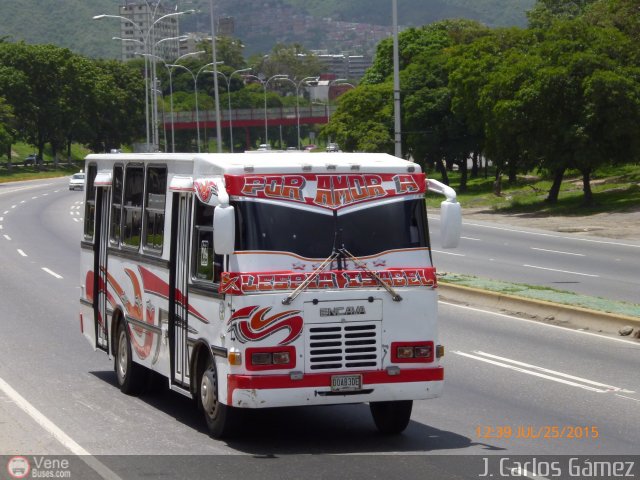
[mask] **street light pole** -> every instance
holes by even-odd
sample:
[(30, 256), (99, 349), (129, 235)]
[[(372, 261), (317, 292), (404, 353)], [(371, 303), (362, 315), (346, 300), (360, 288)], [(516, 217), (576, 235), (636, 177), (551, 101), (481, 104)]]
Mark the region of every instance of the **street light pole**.
[(196, 118), (197, 140), (197, 145), (198, 153), (200, 153), (200, 135), (199, 118), (198, 99), (197, 80), (197, 76), (193, 74), (193, 73), (190, 69), (183, 65), (175, 64), (170, 64), (169, 67), (174, 68), (180, 68), (188, 72), (192, 77), (194, 84), (195, 103), (196, 109)]
[(229, 125), (230, 145), (231, 153), (234, 153), (233, 132), (232, 112), (231, 107), (230, 84), (233, 75), (240, 73), (251, 71), (252, 69), (250, 66), (249, 68), (239, 69), (234, 71), (229, 75), (228, 80), (225, 76), (225, 80), (227, 80), (228, 106), (229, 116)]
[(299, 151), (301, 148), (301, 143), (300, 122), (299, 99), (299, 89), (302, 84), (308, 84), (307, 82), (310, 80), (318, 81), (319, 77), (306, 77), (296, 84), (296, 105), (297, 127), (297, 147)]
[[(154, 58), (161, 61), (168, 70), (169, 77), (170, 99), (171, 130), (172, 146), (172, 152), (175, 153), (175, 125), (174, 118), (173, 101), (172, 78), (172, 67), (176, 65), (167, 64), (161, 57), (155, 55), (147, 54), (139, 54), (147, 57)], [(184, 57), (199, 55), (205, 53), (204, 51), (198, 51), (196, 52), (190, 52), (182, 55), (175, 60), (175, 64)], [(171, 40), (175, 38), (170, 38), (168, 39), (164, 39), (156, 43), (159, 43), (164, 40)]]
[(268, 83), (272, 80), (276, 79), (289, 78), (285, 75), (281, 74), (276, 74), (269, 78), (263, 83), (264, 91), (264, 112), (265, 134), (265, 144), (269, 145), (268, 144), (268, 129), (267, 108), (267, 91)]
[[(150, 151), (150, 143), (149, 104), (149, 92), (153, 92), (152, 103), (153, 116), (152, 121), (154, 128), (152, 133), (153, 145), (154, 150), (157, 146), (158, 130), (158, 126), (155, 119), (157, 115), (157, 98), (155, 92), (156, 85), (155, 68), (155, 60), (151, 65), (153, 89), (150, 89), (148, 75), (148, 62), (145, 56), (145, 113), (147, 133), (147, 151)], [(139, 32), (143, 39), (144, 54), (154, 54), (152, 47), (156, 46), (151, 44), (151, 33), (155, 26), (161, 21), (167, 18), (187, 14), (191, 14), (196, 11), (191, 9), (186, 11), (174, 12), (162, 16), (153, 22), (149, 27), (145, 33), (141, 25), (127, 17), (120, 15), (103, 14), (92, 17), (95, 21), (105, 18), (113, 18), (123, 20), (133, 25)], [(155, 17), (155, 9), (152, 15)]]
[(216, 36), (214, 14), (214, 4), (213, 0), (210, 0), (210, 14), (211, 20), (212, 42), (212, 53), (214, 85), (214, 97), (216, 120), (216, 127), (217, 149), (218, 153), (222, 153), (221, 123), (219, 103), (218, 79), (216, 43)]

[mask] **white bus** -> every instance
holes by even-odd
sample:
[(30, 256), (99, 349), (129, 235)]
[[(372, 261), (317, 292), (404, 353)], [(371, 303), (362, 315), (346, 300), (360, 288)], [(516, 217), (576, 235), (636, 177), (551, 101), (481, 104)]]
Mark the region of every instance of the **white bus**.
[(123, 393), (134, 394), (145, 388), (152, 370), (165, 377), (169, 388), (198, 401), (212, 437), (220, 438), (232, 432), (240, 409), (368, 402), (377, 428), (386, 434), (404, 431), (410, 419), (413, 400), (438, 397), (443, 385), (442, 346), (438, 343), (436, 277), (431, 255), (424, 196), (428, 188), (447, 195), (440, 211), (444, 247), (456, 246), (460, 232), (460, 207), (451, 188), (427, 179), (418, 165), (386, 154), (286, 153), (269, 152), (260, 154), (104, 154), (87, 156), (84, 230), (81, 245), (81, 329), (93, 347), (113, 358), (117, 381)]

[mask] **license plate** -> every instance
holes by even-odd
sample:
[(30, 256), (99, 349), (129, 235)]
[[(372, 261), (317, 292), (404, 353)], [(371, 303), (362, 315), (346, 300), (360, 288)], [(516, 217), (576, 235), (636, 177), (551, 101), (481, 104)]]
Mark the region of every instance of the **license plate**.
[(362, 390), (362, 375), (335, 375), (331, 377), (331, 391), (335, 392), (354, 391)]

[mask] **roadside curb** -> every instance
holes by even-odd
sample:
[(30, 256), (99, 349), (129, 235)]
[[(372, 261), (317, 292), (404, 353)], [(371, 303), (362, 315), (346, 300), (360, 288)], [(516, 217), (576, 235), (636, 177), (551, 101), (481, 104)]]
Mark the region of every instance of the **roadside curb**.
[(582, 307), (561, 304), (475, 288), (447, 283), (440, 281), (438, 284), (439, 296), (441, 300), (450, 301), (471, 306), (482, 306), (533, 319), (546, 322), (597, 331), (603, 331), (618, 334), (618, 330), (623, 327), (629, 326), (640, 330), (640, 317), (636, 317), (593, 310)]

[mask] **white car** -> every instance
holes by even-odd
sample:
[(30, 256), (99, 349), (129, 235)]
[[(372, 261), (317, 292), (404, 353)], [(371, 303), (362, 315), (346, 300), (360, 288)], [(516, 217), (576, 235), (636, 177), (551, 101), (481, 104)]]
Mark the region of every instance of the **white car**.
[(69, 180), (69, 190), (84, 190), (85, 180), (85, 173), (83, 172), (79, 172), (72, 175)]

